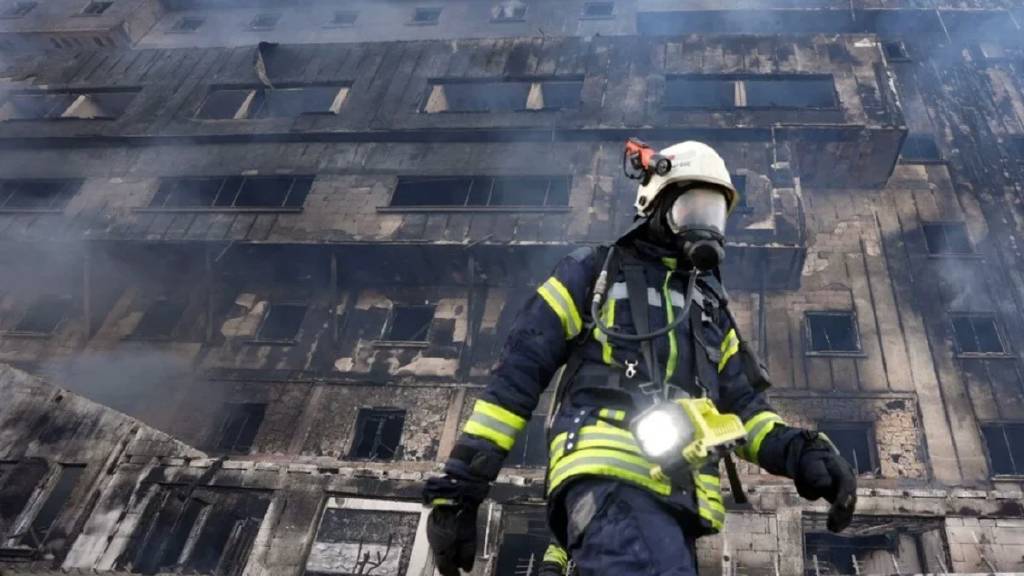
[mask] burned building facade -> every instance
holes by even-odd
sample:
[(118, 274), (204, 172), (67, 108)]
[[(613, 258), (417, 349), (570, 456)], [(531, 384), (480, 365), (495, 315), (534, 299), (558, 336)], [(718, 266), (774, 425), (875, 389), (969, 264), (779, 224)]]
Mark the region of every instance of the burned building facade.
[[(607, 242), (630, 225), (635, 184), (621, 175), (622, 142), (634, 135), (660, 146), (689, 138), (707, 141), (723, 154), (744, 197), (730, 221), (725, 280), (745, 337), (756, 345), (774, 378), (771, 400), (788, 422), (827, 430), (860, 474), (860, 512), (848, 534), (827, 534), (822, 505), (802, 502), (789, 481), (743, 467), (751, 505), (729, 507), (726, 531), (700, 545), (704, 574), (1014, 573), (1024, 571), (1024, 382), (1018, 350), (1024, 349), (1022, 238), (1024, 181), (1024, 6), (1011, 0), (897, 1), (499, 0), (295, 2), (232, 0), (3, 1), (0, 8), (0, 364), (0, 574), (103, 573), (254, 575), (431, 575), (419, 489), (445, 459), (486, 380), (517, 310), (559, 259), (578, 246)], [(529, 576), (545, 545), (543, 399), (482, 511), (477, 576)]]

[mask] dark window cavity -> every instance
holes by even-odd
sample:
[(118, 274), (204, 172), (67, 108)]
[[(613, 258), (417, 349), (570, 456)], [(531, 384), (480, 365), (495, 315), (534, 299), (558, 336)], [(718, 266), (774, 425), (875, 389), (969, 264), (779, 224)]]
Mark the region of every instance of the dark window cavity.
[(400, 445), (402, 431), (404, 424), (405, 410), (386, 408), (376, 408), (372, 409), (359, 409), (356, 426), (356, 433), (351, 452), (350, 457), (355, 459), (390, 460), (395, 457)]
[(119, 118), (126, 110), (137, 94), (137, 90), (106, 90), (91, 92), (30, 92), (10, 94), (0, 107), (0, 120), (32, 120), (66, 118), (89, 119), (102, 119), (107, 120)]
[(666, 82), (663, 103), (663, 109), (728, 109), (736, 107), (736, 80), (709, 77), (689, 76), (687, 77), (669, 78)]
[(884, 534), (864, 536), (845, 536), (826, 533), (807, 533), (805, 537), (805, 575), (828, 574), (860, 574), (871, 557), (883, 553), (886, 558), (897, 553), (896, 539), (891, 534)]
[(358, 12), (352, 11), (335, 11), (329, 26), (332, 27), (349, 27), (354, 25), (358, 17)]
[(957, 314), (952, 317), (953, 332), (957, 350), (960, 354), (1004, 354), (1005, 350), (997, 328), (995, 316), (990, 314)]
[(39, 335), (49, 335), (53, 333), (68, 315), (71, 309), (72, 303), (69, 297), (47, 295), (36, 300), (28, 309), (25, 314), (14, 328), (15, 333)]
[(543, 110), (574, 109), (579, 107), (581, 99), (581, 93), (583, 84), (583, 80), (553, 80), (534, 83), (534, 91), (539, 94), (539, 101), (532, 99), (527, 103), (527, 108), (531, 110)]
[(329, 498), (317, 529), (315, 539), (306, 561), (304, 576), (326, 576), (363, 575), (374, 576), (403, 575), (411, 572), (409, 568), (420, 513), (411, 511), (348, 508), (349, 499)]
[(941, 153), (933, 136), (929, 134), (908, 134), (901, 149), (901, 158), (903, 162), (912, 163), (938, 162), (942, 160)]
[(438, 24), (442, 10), (442, 8), (434, 7), (429, 8), (417, 7), (414, 11), (412, 19), (412, 23), (416, 24), (427, 25)]
[(805, 315), (810, 348), (810, 352), (821, 353), (852, 353), (860, 351), (859, 339), (854, 314), (850, 312), (809, 312)]
[(145, 312), (142, 318), (133, 333), (133, 337), (143, 339), (169, 339), (173, 337), (175, 328), (178, 324), (185, 309), (185, 301), (165, 298), (161, 298), (154, 301)]
[(25, 16), (35, 8), (38, 4), (36, 1), (17, 1), (0, 12), (0, 18), (19, 18)]
[(263, 13), (255, 16), (250, 22), (250, 29), (265, 31), (275, 28), (282, 15), (278, 13)]
[(296, 338), (306, 314), (307, 308), (306, 304), (271, 304), (260, 328), (257, 337), (257, 341), (280, 342), (293, 342)]
[(218, 450), (227, 452), (244, 453), (251, 449), (265, 415), (266, 409), (266, 404), (254, 403), (227, 403), (224, 409), (225, 414), (217, 446)]
[(479, 209), (491, 207), (568, 207), (569, 193), (569, 179), (565, 177), (527, 176), (513, 177), (468, 176), (464, 177), (401, 177), (392, 198), (391, 207), (461, 207)]
[(733, 210), (741, 212), (750, 211), (750, 206), (747, 191), (747, 179), (746, 175), (733, 174), (729, 176), (732, 183), (737, 192), (738, 197), (736, 206)]
[(49, 466), (45, 460), (33, 457), (25, 459), (15, 463), (7, 462), (3, 464), (3, 474), (0, 478), (0, 543), (6, 537), (43, 480), (48, 476)]
[(199, 209), (203, 208), (224, 209), (238, 208), (247, 209), (301, 208), (312, 185), (313, 177), (302, 176), (296, 177), (290, 176), (197, 178), (175, 178), (163, 179), (157, 192), (150, 203), (149, 208), (156, 209)]
[(81, 185), (81, 181), (57, 180), (7, 180), (0, 182), (0, 211), (18, 211), (25, 210), (62, 211)]
[(496, 5), (493, 12), (492, 19), (495, 22), (521, 22), (525, 20), (527, 9), (526, 4), (519, 0), (505, 0)]
[(390, 317), (385, 332), (384, 339), (390, 341), (415, 342), (427, 342), (431, 325), (435, 314), (435, 306), (429, 305), (404, 306), (395, 304)]
[[(438, 91), (442, 92), (443, 107), (435, 111), (456, 112), (488, 112), (525, 110), (532, 83), (526, 82), (451, 82), (443, 84), (434, 85), (431, 101), (434, 101)], [(428, 102), (428, 112), (434, 112), (431, 107), (432, 102)]]
[(49, 532), (55, 522), (68, 503), (75, 488), (85, 470), (85, 466), (75, 465), (61, 465), (57, 471), (58, 476), (52, 484), (52, 488), (46, 496), (42, 506), (36, 514), (28, 529), (21, 537), (19, 541), (19, 545), (37, 549), (46, 543)]
[(238, 120), (256, 118), (295, 117), (307, 114), (337, 114), (348, 93), (348, 88), (340, 86), (302, 86), (298, 87), (283, 87), (274, 89), (238, 88), (222, 88), (211, 91), (198, 110), (196, 117), (200, 119), (234, 119)]
[(508, 514), (503, 520), (505, 527), (500, 547), (498, 551), (496, 576), (517, 576), (525, 574), (538, 574), (538, 569), (551, 538), (543, 508), (519, 506), (521, 507), (510, 507)]
[(968, 255), (974, 253), (966, 228), (965, 223), (928, 223), (922, 225), (928, 251), (931, 255)]
[(817, 108), (828, 109), (836, 107), (836, 94), (832, 77), (816, 75), (802, 76), (781, 76), (749, 78), (744, 79), (745, 88), (746, 106), (752, 108), (802, 108), (813, 109)]
[(83, 15), (96, 16), (104, 13), (112, 6), (113, 2), (111, 1), (91, 1), (86, 5), (81, 14)]
[(992, 474), (997, 475), (1024, 475), (1024, 423), (988, 423), (981, 426), (982, 432), (986, 443)]
[(75, 95), (68, 93), (52, 93), (37, 92), (13, 94), (8, 97), (0, 110), (0, 118), (7, 120), (48, 119), (59, 118), (75, 99)]
[(611, 18), (614, 14), (614, 2), (608, 1), (599, 1), (595, 2), (586, 2), (583, 7), (581, 17), (585, 19), (602, 19)]
[(878, 473), (877, 453), (875, 446), (872, 427), (870, 423), (837, 422), (823, 422), (818, 425), (817, 429), (826, 435), (835, 445), (841, 454), (851, 465), (858, 474)]
[(176, 22), (171, 29), (172, 32), (184, 33), (193, 32), (197, 30), (201, 27), (205, 20), (203, 17), (195, 16), (185, 16), (176, 21)]
[(883, 42), (882, 46), (887, 59), (891, 62), (909, 61), (910, 57), (906, 46), (903, 41), (897, 41), (891, 41)]

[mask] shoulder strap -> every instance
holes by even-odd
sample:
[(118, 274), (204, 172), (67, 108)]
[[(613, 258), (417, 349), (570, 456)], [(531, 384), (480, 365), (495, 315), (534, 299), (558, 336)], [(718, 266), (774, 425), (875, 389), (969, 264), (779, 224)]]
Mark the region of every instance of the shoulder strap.
[[(650, 332), (648, 301), (647, 297), (648, 289), (644, 267), (636, 262), (628, 262), (623, 265), (624, 275), (633, 323), (637, 334), (645, 334)], [(646, 339), (639, 343), (640, 350), (648, 369), (648, 376), (653, 383), (659, 387), (663, 384), (653, 345), (653, 339)]]

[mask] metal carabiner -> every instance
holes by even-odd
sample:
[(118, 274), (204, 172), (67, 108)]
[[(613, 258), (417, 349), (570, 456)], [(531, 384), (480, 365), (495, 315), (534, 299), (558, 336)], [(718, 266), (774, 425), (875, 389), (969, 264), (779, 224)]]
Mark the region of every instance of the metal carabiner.
[(628, 379), (631, 379), (636, 376), (637, 372), (637, 367), (640, 361), (635, 361), (631, 362), (627, 360), (625, 361), (626, 367), (625, 374)]

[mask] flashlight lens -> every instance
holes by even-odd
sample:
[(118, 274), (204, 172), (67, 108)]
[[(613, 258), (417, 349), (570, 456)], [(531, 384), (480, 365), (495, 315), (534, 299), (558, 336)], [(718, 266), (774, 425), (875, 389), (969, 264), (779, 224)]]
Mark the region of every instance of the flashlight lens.
[(650, 457), (657, 458), (666, 455), (671, 449), (677, 445), (679, 437), (679, 431), (671, 415), (663, 411), (654, 411), (644, 417), (636, 424), (635, 435), (643, 451)]

